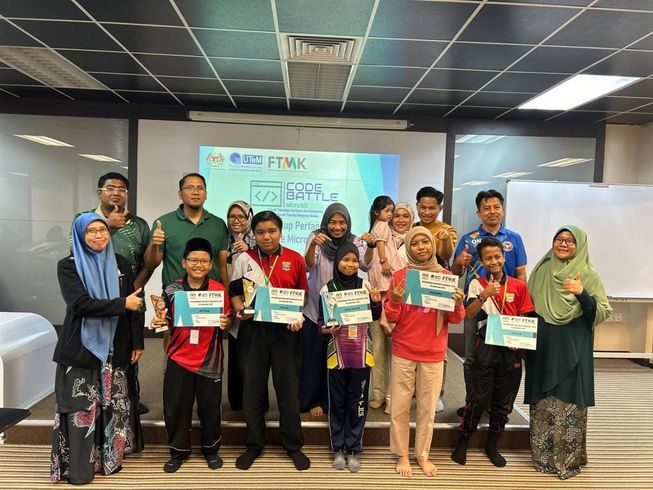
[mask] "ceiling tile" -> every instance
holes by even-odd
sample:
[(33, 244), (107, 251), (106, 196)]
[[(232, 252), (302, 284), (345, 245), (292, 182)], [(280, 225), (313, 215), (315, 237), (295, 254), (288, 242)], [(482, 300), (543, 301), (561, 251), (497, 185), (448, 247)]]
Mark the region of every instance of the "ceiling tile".
[(240, 30), (257, 30), (274, 32), (274, 24), (272, 15), (271, 2), (267, 0), (250, 0), (244, 1), (222, 0), (175, 0), (189, 26), (194, 27), (201, 27)]
[(412, 41), (381, 39), (368, 39), (365, 45), (364, 51), (361, 58), (360, 63), (364, 65), (383, 65), (429, 67), (444, 49), (448, 44), (444, 42), (418, 41)]
[(424, 73), (426, 69), (416, 68), (404, 68), (365, 66), (358, 66), (354, 80), (354, 84), (359, 85), (372, 85), (383, 86), (406, 87), (412, 87)]
[(509, 3), (515, 3), (539, 5), (549, 5), (572, 6), (578, 6), (583, 7), (588, 5), (594, 0), (493, 0), (494, 2)]
[(441, 117), (455, 107), (452, 105), (440, 105), (418, 104), (404, 104), (399, 109), (395, 115), (399, 117), (414, 115), (436, 117)]
[(508, 110), (504, 108), (476, 107), (463, 106), (456, 109), (450, 114), (446, 117), (463, 118), (476, 118), (493, 119)]
[(548, 45), (583, 46), (622, 48), (650, 32), (653, 21), (653, 14), (626, 12), (592, 10), (585, 12), (547, 41)]
[(127, 91), (121, 90), (117, 92), (131, 103), (163, 104), (174, 104), (179, 105), (179, 103), (167, 92)]
[(605, 75), (633, 76), (640, 77), (646, 77), (653, 74), (653, 52), (629, 51), (622, 51), (615, 54), (609, 58), (588, 69), (586, 73)]
[[(370, 35), (374, 37), (382, 37), (416, 39), (451, 40), (476, 8), (477, 4), (465, 3), (456, 3), (424, 2), (413, 0), (398, 1), (394, 0), (381, 0), (378, 7)], [(433, 19), (446, 19), (446, 21), (438, 22)]]
[(244, 95), (278, 97), (285, 97), (284, 83), (278, 82), (241, 81), (237, 80), (228, 80), (224, 82), (230, 94), (235, 95)]
[(455, 68), (470, 69), (493, 70), (502, 70), (504, 69), (532, 48), (524, 46), (500, 45), (478, 44), (454, 43), (445, 53), (435, 66), (438, 68)]
[(23, 47), (38, 46), (42, 46), (42, 45), (15, 27), (5, 20), (0, 19), (0, 46), (18, 46)]
[(233, 97), (239, 109), (268, 110), (283, 111), (287, 111), (287, 103), (285, 98), (261, 97)]
[(569, 111), (559, 115), (552, 119), (552, 121), (572, 121), (576, 122), (599, 123), (601, 120), (613, 115), (618, 114), (618, 112), (594, 111)]
[(632, 45), (629, 49), (633, 49), (646, 50), (653, 51), (653, 33), (650, 34), (652, 35), (649, 35), (640, 41)]
[(20, 97), (44, 99), (64, 99), (69, 100), (62, 94), (48, 87), (40, 86), (30, 86), (8, 85), (3, 85), (0, 87)]
[(515, 92), (522, 92), (539, 93), (555, 85), (568, 77), (567, 75), (541, 74), (511, 73), (509, 72), (501, 75), (483, 90), (490, 91)]
[(41, 85), (41, 83), (34, 79), (26, 75), (19, 71), (9, 68), (7, 69), (0, 69), (0, 85), (12, 84), (23, 85)]
[(145, 73), (138, 63), (127, 53), (115, 53), (91, 51), (60, 50), (59, 53), (77, 65), (77, 66), (86, 71), (91, 71), (117, 73)]
[(134, 25), (118, 25), (108, 24), (104, 26), (131, 52), (170, 54), (187, 55), (198, 56), (202, 54), (187, 30), (183, 28), (138, 26)]
[(342, 105), (341, 101), (312, 100), (296, 99), (291, 99), (290, 102), (292, 111), (303, 112), (315, 112), (330, 113), (337, 112), (339, 113)]
[(533, 94), (502, 93), (492, 92), (480, 92), (475, 95), (465, 102), (466, 105), (479, 106), (504, 107), (515, 107), (533, 97)]
[(557, 73), (575, 73), (603, 58), (613, 53), (613, 50), (599, 49), (567, 48), (557, 47), (539, 47), (529, 54), (510, 69), (512, 71), (544, 72)]
[(67, 89), (61, 88), (60, 90), (76, 100), (89, 101), (112, 102), (123, 102), (123, 100), (110, 91), (104, 90), (95, 90), (73, 89)]
[(7, 17), (54, 19), (88, 20), (87, 16), (69, 0), (3, 0), (0, 3), (0, 14)]
[(92, 76), (112, 89), (120, 90), (141, 91), (162, 91), (163, 89), (159, 83), (157, 83), (155, 79), (148, 75), (135, 75), (101, 74), (95, 74), (91, 73)]
[(208, 56), (213, 57), (225, 57), (278, 60), (279, 58), (276, 35), (267, 33), (220, 31), (201, 29), (194, 29), (192, 30)]
[(349, 114), (358, 114), (363, 115), (367, 114), (382, 115), (392, 115), (393, 111), (397, 108), (397, 104), (364, 102), (350, 102), (348, 101), (345, 106), (343, 112)]
[(477, 71), (436, 69), (438, 70), (431, 70), (425, 78), (420, 84), (420, 88), (458, 89), (461, 90), (477, 90), (490, 80), (496, 76), (499, 72), (487, 72)]
[(327, 2), (323, 0), (276, 0), (276, 7), (280, 32), (301, 33), (310, 33), (318, 35), (353, 36), (364, 36), (372, 11), (374, 0), (331, 0)]
[(0, 99), (5, 98), (14, 99), (12, 98), (17, 98), (19, 97), (15, 94), (14, 94), (5, 88), (3, 88), (0, 84)]
[(525, 110), (515, 109), (505, 114), (500, 117), (501, 120), (519, 120), (538, 121), (542, 121), (547, 119), (550, 117), (560, 113), (562, 111), (552, 111), (530, 110)]
[(455, 106), (470, 96), (475, 92), (469, 91), (435, 90), (421, 89), (416, 89), (410, 96), (406, 103), (409, 104), (435, 104), (450, 105)]
[(653, 79), (646, 79), (637, 82), (628, 86), (623, 89), (613, 93), (612, 95), (622, 96), (641, 97), (653, 97)]
[(228, 108), (233, 109), (234, 107), (232, 103), (226, 95), (209, 95), (183, 94), (174, 94), (181, 100), (184, 105), (200, 107), (214, 108)]
[(459, 39), (463, 41), (475, 41), (505, 43), (513, 43), (534, 44), (539, 43), (575, 14), (578, 10), (572, 9), (554, 8), (530, 6), (496, 5), (485, 5), (479, 13), (466, 28)]
[(618, 112), (632, 110), (643, 112), (647, 111), (644, 109), (634, 109), (653, 102), (653, 99), (645, 99), (633, 98), (617, 97), (607, 96), (609, 97), (604, 97), (574, 109), (579, 110), (603, 111)]
[(114, 22), (159, 25), (182, 25), (181, 21), (169, 1), (153, 0), (123, 1), (115, 2), (109, 2), (93, 0), (78, 0), (81, 5), (97, 20), (103, 22)]
[(184, 76), (195, 77), (206, 77), (208, 78), (215, 77), (208, 62), (202, 57), (192, 57), (172, 56), (152, 55), (140, 54), (136, 57), (155, 75), (164, 75), (184, 77)]
[(649, 114), (631, 113), (624, 113), (610, 118), (605, 121), (606, 124), (619, 124), (640, 125), (647, 124), (653, 122), (653, 113)]
[(159, 77), (160, 81), (171, 91), (173, 92), (205, 94), (224, 94), (225, 92), (217, 79), (196, 78), (182, 77)]
[(281, 62), (272, 60), (241, 60), (221, 58), (209, 58), (221, 78), (226, 79), (268, 80), (277, 81), (283, 81)]
[(50, 47), (57, 48), (85, 49), (96, 50), (123, 51), (105, 32), (94, 23), (80, 22), (59, 22), (37, 21), (21, 21), (17, 20), (16, 23), (21, 27)]
[(386, 102), (401, 102), (408, 93), (409, 89), (388, 88), (366, 87), (362, 87), (352, 86), (348, 96), (348, 100), (355, 101)]
[(592, 7), (612, 8), (653, 11), (653, 6), (649, 0), (598, 0), (598, 2)]

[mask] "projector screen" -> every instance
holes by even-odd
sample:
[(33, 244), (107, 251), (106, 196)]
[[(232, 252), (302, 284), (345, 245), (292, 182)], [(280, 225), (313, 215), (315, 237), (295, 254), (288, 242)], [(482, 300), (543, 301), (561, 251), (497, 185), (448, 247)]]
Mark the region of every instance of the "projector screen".
[(280, 215), (284, 222), (282, 241), (284, 245), (303, 253), (308, 232), (318, 229), (325, 208), (333, 202), (343, 203), (351, 213), (353, 233), (360, 235), (369, 229), (369, 209), (374, 198), (379, 195), (389, 195), (393, 200), (397, 200), (399, 181), (399, 155), (366, 153), (329, 152), (279, 149), (268, 149), (201, 146), (199, 150), (199, 171), (207, 180), (208, 197), (205, 207), (216, 215), (224, 213), (226, 204), (241, 199), (250, 203), (255, 210), (271, 210)]

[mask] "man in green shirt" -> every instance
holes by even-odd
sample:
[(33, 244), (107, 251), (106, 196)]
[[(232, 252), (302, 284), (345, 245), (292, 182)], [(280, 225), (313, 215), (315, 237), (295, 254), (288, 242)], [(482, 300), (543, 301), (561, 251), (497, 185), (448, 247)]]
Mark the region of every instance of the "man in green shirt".
[(158, 218), (152, 228), (151, 242), (145, 254), (145, 264), (148, 270), (153, 270), (163, 261), (162, 282), (164, 287), (185, 274), (181, 264), (186, 243), (191, 238), (200, 237), (209, 241), (214, 249), (214, 256), (219, 259), (213, 265), (208, 277), (218, 280), (228, 288), (227, 267), (228, 232), (225, 222), (220, 218), (207, 211), (202, 207), (207, 198), (206, 181), (202, 175), (195, 173), (188, 173), (180, 180), (178, 195), (182, 202), (179, 208)]

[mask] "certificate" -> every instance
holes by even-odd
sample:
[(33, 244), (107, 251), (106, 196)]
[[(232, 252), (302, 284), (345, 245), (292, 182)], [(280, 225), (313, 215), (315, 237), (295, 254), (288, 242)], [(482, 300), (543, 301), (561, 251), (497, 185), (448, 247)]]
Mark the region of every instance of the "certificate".
[(513, 348), (532, 350), (536, 350), (537, 330), (537, 318), (517, 316), (511, 316), (494, 314), (490, 314), (487, 321), (485, 341), (488, 344)]
[(454, 311), (455, 307), (455, 301), (452, 297), (458, 283), (458, 277), (451, 274), (445, 274), (419, 270), (415, 269), (407, 269), (405, 289), (405, 303), (408, 304), (447, 311)]
[(301, 289), (291, 289), (259, 286), (256, 289), (255, 313), (253, 319), (259, 321), (287, 324), (293, 323), (299, 320), (302, 316), (302, 310), (304, 303), (305, 290)]
[(369, 293), (365, 288), (340, 291), (326, 291), (322, 293), (322, 308), (326, 326), (341, 325), (352, 325), (371, 322), (372, 318)]
[(223, 312), (224, 306), (224, 291), (176, 291), (174, 297), (174, 323), (175, 327), (220, 327), (220, 316)]

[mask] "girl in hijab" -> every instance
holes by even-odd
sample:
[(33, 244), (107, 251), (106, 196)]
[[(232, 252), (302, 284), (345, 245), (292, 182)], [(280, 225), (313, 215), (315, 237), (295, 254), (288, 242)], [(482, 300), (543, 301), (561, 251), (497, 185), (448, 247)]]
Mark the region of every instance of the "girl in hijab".
[(140, 288), (135, 292), (129, 260), (114, 253), (106, 220), (94, 213), (84, 213), (74, 220), (72, 228), (72, 254), (58, 262), (58, 278), (63, 298), (67, 306), (66, 315), (58, 339), (53, 358), (57, 365), (55, 379), (55, 417), (51, 461), (51, 481), (58, 481), (63, 479), (75, 484), (90, 483), (95, 473), (110, 474), (120, 471), (123, 457), (132, 451), (134, 442), (133, 428), (130, 422), (130, 412), (139, 408), (131, 406), (126, 375), (127, 366), (140, 360), (143, 350), (143, 315), (136, 314), (142, 304)]
[(564, 226), (557, 231), (553, 239), (552, 247), (535, 267), (529, 278), (528, 285), (538, 317), (537, 349), (527, 353), (525, 388), (525, 403), (530, 404), (531, 453), (535, 469), (542, 472), (555, 473), (561, 480), (576, 476), (587, 462), (586, 445), (587, 407), (594, 406), (593, 337), (594, 327), (604, 321), (612, 312), (606, 296), (603, 284), (590, 259), (586, 234), (576, 226)]
[(397, 253), (398, 259), (402, 262), (404, 266), (407, 265), (406, 247), (404, 243), (406, 234), (410, 229), (414, 222), (414, 213), (412, 207), (407, 202), (400, 202), (395, 205), (394, 213), (389, 223)]
[[(255, 238), (251, 226), (253, 215), (253, 208), (246, 202), (238, 199), (229, 205), (227, 213), (227, 225), (229, 234), (227, 264), (228, 281), (230, 282), (233, 271), (233, 264), (241, 253), (245, 252), (256, 245)], [(228, 340), (228, 353), (227, 384), (228, 398), (231, 409), (237, 411), (242, 410), (243, 385), (242, 376), (242, 370), (239, 364), (238, 344), (237, 339), (239, 324), (238, 319), (232, 319), (229, 329)]]
[[(321, 307), (318, 324), (322, 333), (328, 335), (327, 358), (330, 444), (335, 456), (332, 465), (335, 469), (342, 470), (346, 464), (351, 472), (358, 472), (362, 467), (356, 455), (362, 451), (363, 432), (368, 410), (370, 367), (374, 365), (369, 328), (369, 324), (325, 326)], [(333, 266), (333, 277), (320, 291), (321, 296), (329, 292), (367, 288), (369, 292), (373, 320), (377, 320), (381, 314), (381, 293), (368, 282), (358, 277), (359, 261), (359, 251), (352, 242), (343, 242), (337, 250)]]
[(368, 232), (359, 238), (351, 232), (351, 219), (347, 208), (339, 203), (333, 203), (326, 208), (322, 218), (320, 228), (309, 234), (304, 257), (308, 274), (309, 290), (307, 303), (304, 308), (305, 323), (301, 331), (302, 339), (302, 359), (300, 381), (300, 412), (309, 412), (314, 416), (322, 416), (327, 406), (326, 363), (326, 340), (320, 332), (317, 323), (320, 304), (320, 291), (333, 277), (333, 271), (336, 252), (341, 244), (347, 242), (353, 243), (359, 252), (360, 269), (366, 272), (374, 251), (365, 247), (364, 242), (375, 243), (375, 239)]
[(416, 399), (415, 459), (425, 475), (430, 477), (437, 475), (437, 467), (428, 460), (432, 438), (435, 408), (441, 388), (448, 337), (448, 323), (460, 323), (464, 319), (463, 291), (457, 287), (452, 297), (455, 301), (455, 310), (450, 312), (406, 304), (404, 300), (405, 284), (408, 268), (447, 274), (452, 274), (436, 262), (434, 237), (427, 228), (416, 226), (406, 234), (406, 249), (408, 266), (394, 273), (389, 290), (384, 301), (384, 309), (389, 321), (396, 324), (391, 333), (392, 341), (390, 443), (392, 452), (397, 455), (396, 472), (403, 476), (412, 477), (412, 469), (408, 458), (409, 446), (409, 422), (410, 410), (413, 394)]

